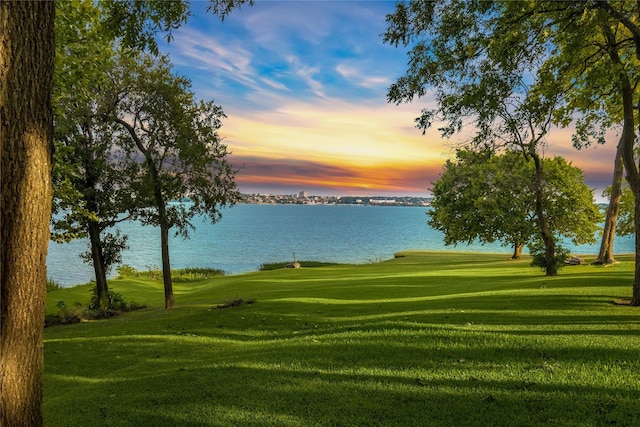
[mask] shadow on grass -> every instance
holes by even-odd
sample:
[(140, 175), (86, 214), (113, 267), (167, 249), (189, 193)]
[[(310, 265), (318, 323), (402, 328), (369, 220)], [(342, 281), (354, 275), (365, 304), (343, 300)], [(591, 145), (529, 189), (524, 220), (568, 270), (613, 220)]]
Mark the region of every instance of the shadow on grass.
[[(364, 266), (343, 277), (321, 269), (225, 278), (228, 288), (212, 291), (203, 285), (191, 294), (196, 305), (165, 311), (153, 309), (100, 322), (47, 329), (45, 349), (45, 417), (47, 426), (96, 425), (153, 426), (298, 426), (553, 425), (634, 425), (640, 416), (637, 398), (640, 393), (640, 326), (637, 309), (611, 304), (626, 288), (629, 271), (596, 270), (586, 276), (587, 267), (578, 267), (564, 278), (545, 278), (498, 263), (500, 274), (475, 277), (473, 271), (463, 274), (450, 265), (438, 273), (407, 257), (392, 272), (379, 265)], [(208, 310), (231, 294), (257, 299), (255, 304)]]
[[(519, 348), (525, 342), (474, 332), (452, 334), (446, 330), (425, 330), (417, 328), (398, 331), (395, 337), (384, 331), (343, 331), (339, 328), (309, 337), (297, 337), (259, 342), (227, 341), (188, 336), (140, 338), (134, 347), (128, 337), (59, 341), (48, 344), (50, 359), (61, 358), (73, 345), (101, 351), (92, 363), (67, 365), (52, 359), (57, 372), (48, 374), (46, 392), (59, 394), (47, 400), (47, 425), (173, 425), (177, 426), (288, 425), (392, 425), (403, 426), (444, 425), (597, 425), (606, 424), (629, 425), (639, 416), (637, 347), (625, 350), (594, 349), (585, 354), (585, 348), (580, 346), (554, 347), (557, 343), (539, 342), (539, 348)], [(622, 369), (625, 378), (618, 381), (594, 378), (592, 374), (608, 369)], [(103, 371), (91, 365), (106, 361)], [(73, 401), (72, 409), (62, 401)]]

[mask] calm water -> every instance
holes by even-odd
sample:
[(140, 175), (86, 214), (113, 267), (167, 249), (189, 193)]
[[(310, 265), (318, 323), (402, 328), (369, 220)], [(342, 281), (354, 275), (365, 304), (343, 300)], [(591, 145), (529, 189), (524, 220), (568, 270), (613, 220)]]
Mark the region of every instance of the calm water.
[[(488, 252), (511, 254), (510, 249), (497, 244), (448, 247), (443, 244), (443, 234), (427, 226), (426, 208), (418, 207), (331, 206), (324, 205), (239, 205), (224, 211), (222, 220), (214, 225), (198, 218), (193, 223), (196, 228), (190, 239), (172, 238), (170, 245), (172, 268), (198, 267), (214, 267), (234, 274), (257, 270), (262, 263), (270, 262), (291, 261), (294, 251), (298, 260), (331, 261), (349, 263), (365, 263), (392, 258), (396, 252), (406, 250), (446, 250)], [(86, 250), (87, 242), (81, 239), (68, 244), (50, 243), (48, 261), (48, 276), (63, 285), (85, 283), (93, 278), (92, 268), (80, 259), (79, 254)], [(129, 236), (129, 249), (123, 253), (123, 263), (142, 270), (161, 265), (159, 229), (152, 227), (143, 227), (134, 221), (120, 226), (121, 230)], [(615, 253), (630, 253), (634, 251), (633, 239), (616, 237)], [(574, 246), (566, 244), (576, 254), (597, 254), (599, 245)]]

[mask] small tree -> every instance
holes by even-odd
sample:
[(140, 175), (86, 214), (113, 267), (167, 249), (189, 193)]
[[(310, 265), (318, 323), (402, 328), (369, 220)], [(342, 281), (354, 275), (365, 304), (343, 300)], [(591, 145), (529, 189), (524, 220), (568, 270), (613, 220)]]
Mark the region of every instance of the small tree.
[[(170, 229), (175, 227), (176, 235), (188, 236), (192, 218), (199, 213), (208, 216), (214, 224), (220, 219), (222, 207), (235, 204), (240, 198), (234, 180), (235, 172), (227, 161), (227, 147), (223, 144), (217, 132), (224, 114), (221, 108), (212, 102), (196, 101), (188, 79), (172, 75), (170, 62), (164, 57), (157, 59), (148, 56), (138, 57), (123, 57), (118, 69), (111, 78), (114, 85), (114, 98), (118, 100), (112, 119), (119, 134), (119, 144), (132, 168), (137, 167), (137, 173), (130, 175), (133, 190), (137, 197), (137, 206), (153, 208), (140, 210), (136, 215), (145, 224), (159, 226), (161, 234), (163, 278), (165, 290), (165, 306), (170, 309), (174, 304), (171, 276), (168, 238)], [(189, 203), (169, 203), (188, 197)]]

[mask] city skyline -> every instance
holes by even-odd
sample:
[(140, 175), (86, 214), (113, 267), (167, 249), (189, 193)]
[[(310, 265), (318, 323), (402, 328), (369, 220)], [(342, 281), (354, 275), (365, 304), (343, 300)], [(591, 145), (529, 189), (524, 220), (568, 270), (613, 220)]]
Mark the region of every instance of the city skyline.
[[(406, 71), (406, 49), (383, 44), (381, 35), (386, 29), (385, 16), (394, 11), (394, 1), (357, 1), (339, 2), (317, 1), (258, 1), (233, 11), (225, 20), (206, 12), (207, 2), (194, 2), (189, 22), (172, 32), (173, 41), (160, 43), (161, 52), (169, 54), (176, 72), (191, 79), (196, 97), (220, 103), (227, 116), (219, 133), (231, 151), (230, 160), (239, 171), (236, 180), (242, 193), (293, 194), (303, 191), (319, 195), (403, 195), (428, 196), (431, 183), (437, 179), (446, 160), (453, 155), (455, 145), (469, 137), (471, 129), (448, 140), (442, 139), (435, 128), (424, 135), (415, 127), (414, 118), (433, 101), (427, 96), (410, 104), (394, 105), (386, 102), (387, 88)], [(612, 133), (605, 145), (578, 151), (571, 146), (571, 129), (553, 129), (547, 139), (546, 156), (561, 155), (583, 170), (587, 185), (596, 189), (595, 196), (600, 200), (603, 188), (610, 184), (617, 137)]]

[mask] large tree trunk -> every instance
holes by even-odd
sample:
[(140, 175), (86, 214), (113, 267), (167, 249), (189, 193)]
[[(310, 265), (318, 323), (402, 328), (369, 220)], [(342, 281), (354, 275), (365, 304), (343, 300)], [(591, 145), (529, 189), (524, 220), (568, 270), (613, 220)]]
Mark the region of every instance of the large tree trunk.
[(627, 182), (634, 196), (635, 204), (634, 215), (635, 235), (636, 239), (635, 246), (635, 268), (631, 305), (640, 306), (640, 174), (635, 159), (635, 143), (636, 137), (635, 132), (634, 103), (633, 99), (634, 91), (628, 76), (625, 71), (618, 53), (618, 47), (614, 36), (608, 26), (604, 25), (601, 28), (608, 44), (609, 54), (613, 64), (619, 66), (619, 82), (622, 98), (623, 120), (623, 128), (620, 140), (622, 155)]
[(622, 156), (623, 149), (623, 139), (621, 138), (618, 143), (614, 166), (614, 171), (610, 197), (610, 201), (608, 206), (600, 249), (598, 256), (593, 264), (600, 265), (607, 265), (615, 263), (613, 250), (616, 227), (620, 209), (620, 204), (622, 197), (622, 184), (624, 168), (624, 164)]
[(92, 260), (96, 282), (96, 292), (99, 306), (101, 310), (106, 310), (109, 306), (109, 293), (103, 254), (102, 246), (100, 238), (100, 229), (98, 223), (91, 221), (88, 226)]
[(543, 170), (541, 158), (536, 154), (531, 154), (535, 165), (535, 184), (534, 188), (535, 194), (535, 212), (538, 223), (539, 231), (545, 248), (546, 276), (555, 276), (558, 274), (555, 259), (555, 241), (549, 228), (547, 219), (543, 207)]
[(513, 246), (514, 250), (513, 254), (511, 258), (513, 260), (517, 260), (521, 258), (523, 249), (524, 247), (524, 243), (517, 241), (516, 241)]
[(51, 170), (53, 123), (51, 100), (55, 54), (54, 39), (55, 5), (53, 1), (29, 2), (2, 0), (0, 4), (0, 175), (1, 182), (0, 227), (2, 247), (0, 251), (0, 423), (3, 427), (16, 426), (39, 426), (43, 424), (42, 411), (43, 336), (46, 274), (46, 257), (49, 240), (52, 195)]

